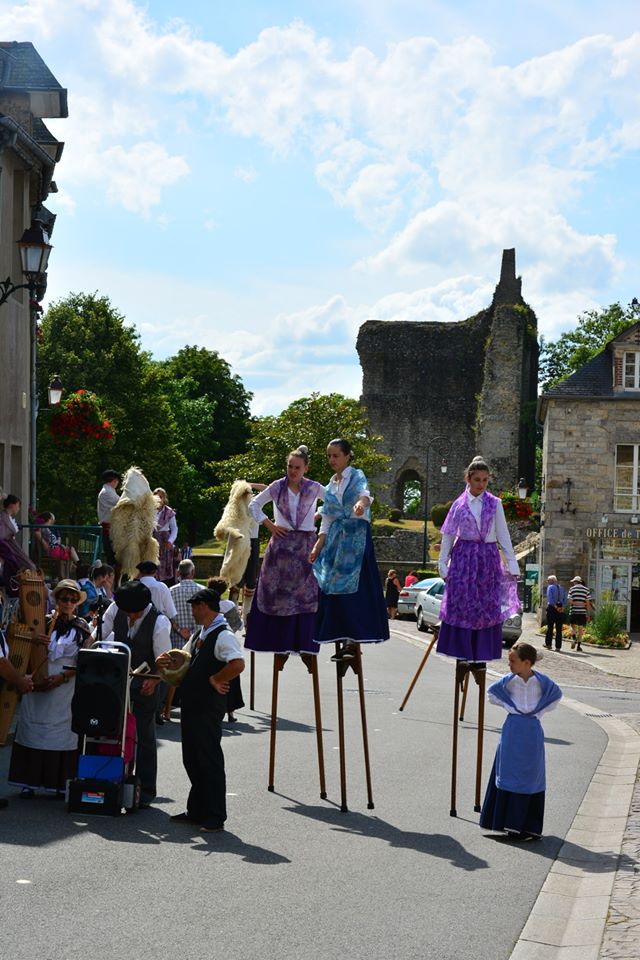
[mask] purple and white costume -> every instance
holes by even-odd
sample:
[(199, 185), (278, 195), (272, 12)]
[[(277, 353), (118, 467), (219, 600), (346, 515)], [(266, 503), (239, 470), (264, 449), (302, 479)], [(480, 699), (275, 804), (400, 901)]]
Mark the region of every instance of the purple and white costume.
[[(467, 488), (452, 504), (442, 529), (443, 536), (439, 569), (446, 582), (441, 611), (441, 627), (437, 647), (438, 652), (454, 658), (480, 662), (502, 658), (502, 622), (519, 610), (516, 579), (519, 568), (514, 555), (501, 501), (486, 490), (479, 497), (472, 497)], [(504, 568), (498, 548), (499, 542), (508, 565), (508, 572)]]
[(294, 653), (317, 653), (320, 647), (314, 639), (315, 618), (318, 605), (318, 586), (308, 557), (316, 541), (314, 519), (317, 501), (325, 498), (325, 488), (321, 484), (303, 477), (297, 494), (290, 489), (287, 476), (271, 484), (250, 502), (249, 509), (257, 523), (267, 519), (261, 508), (272, 500), (274, 507), (274, 522), (288, 531), (285, 537), (272, 536), (265, 553), (258, 581), (257, 591), (248, 617), (245, 647), (250, 650), (277, 654)]
[(160, 543), (158, 579), (164, 581), (174, 579), (174, 546), (178, 531), (175, 511), (166, 504), (157, 512), (155, 529), (152, 534)]

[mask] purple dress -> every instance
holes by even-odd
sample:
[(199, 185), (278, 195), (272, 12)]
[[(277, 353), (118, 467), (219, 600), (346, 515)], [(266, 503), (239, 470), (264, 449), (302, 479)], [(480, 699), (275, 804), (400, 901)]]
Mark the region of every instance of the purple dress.
[(470, 509), (466, 490), (454, 502), (442, 527), (442, 532), (457, 537), (451, 552), (449, 567), (440, 614), (442, 622), (436, 651), (447, 656), (474, 661), (502, 659), (502, 622), (518, 611), (520, 606), (517, 594), (517, 578), (508, 574), (504, 567), (496, 542), (485, 542), (495, 517), (499, 499), (487, 491), (484, 493), (479, 527)]
[(291, 528), (284, 537), (272, 537), (267, 547), (260, 572), (256, 594), (248, 617), (245, 649), (276, 654), (295, 653), (318, 653), (319, 645), (314, 639), (315, 618), (318, 605), (318, 586), (308, 557), (316, 541), (316, 531), (299, 529), (310, 512), (315, 510), (317, 500), (324, 497), (324, 486), (314, 481), (302, 478), (295, 517), (291, 516), (288, 492), (287, 476), (269, 485), (269, 493), (279, 512), (287, 521)]
[(172, 544), (170, 544), (170, 522), (176, 516), (174, 510), (165, 504), (158, 513), (156, 523), (156, 527), (152, 534), (159, 542), (159, 562), (158, 579), (162, 581), (172, 580), (175, 578), (174, 561), (174, 549)]

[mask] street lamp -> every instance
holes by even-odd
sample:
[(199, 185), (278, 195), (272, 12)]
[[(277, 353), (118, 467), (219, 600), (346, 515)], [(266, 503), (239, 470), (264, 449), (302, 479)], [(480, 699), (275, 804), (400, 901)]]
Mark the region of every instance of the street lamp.
[(517, 493), (520, 500), (525, 500), (527, 496), (528, 490), (526, 479), (520, 478), (519, 482), (518, 480)]
[(428, 441), (426, 453), (426, 471), (425, 478), (424, 515), (423, 547), (422, 566), (424, 570), (428, 561), (428, 504), (429, 464), (429, 455), (432, 446), (439, 446), (441, 451), (441, 459), (440, 470), (442, 474), (446, 474), (448, 467), (446, 457), (449, 453), (451, 445), (449, 440), (443, 436), (437, 436)]
[(50, 407), (56, 406), (60, 404), (62, 398), (63, 388), (63, 384), (58, 374), (56, 374), (49, 385), (47, 390), (48, 396), (48, 400)]
[(13, 284), (10, 277), (0, 283), (0, 307), (17, 290), (26, 288), (29, 292), (30, 329), (30, 504), (35, 510), (36, 504), (36, 435), (38, 408), (37, 383), (37, 301), (44, 295), (46, 270), (52, 246), (49, 242), (49, 235), (42, 222), (34, 218), (30, 227), (26, 229), (18, 243), (20, 253), (22, 272), (27, 282), (20, 284)]

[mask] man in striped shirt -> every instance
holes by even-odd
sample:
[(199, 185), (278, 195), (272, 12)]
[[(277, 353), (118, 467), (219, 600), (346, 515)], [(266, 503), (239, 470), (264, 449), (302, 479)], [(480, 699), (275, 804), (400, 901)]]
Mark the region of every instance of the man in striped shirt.
[(581, 644), (584, 628), (590, 619), (591, 597), (590, 592), (583, 582), (581, 576), (575, 576), (571, 581), (568, 597), (570, 608), (570, 623), (572, 632), (571, 649), (575, 648), (577, 642), (577, 650), (581, 651)]

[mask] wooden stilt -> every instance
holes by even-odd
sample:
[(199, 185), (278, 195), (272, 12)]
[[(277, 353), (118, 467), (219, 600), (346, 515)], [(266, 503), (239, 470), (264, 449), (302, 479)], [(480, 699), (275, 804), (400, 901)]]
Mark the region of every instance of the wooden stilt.
[(484, 718), (486, 675), (486, 666), (482, 668), (474, 671), (474, 677), (478, 685), (479, 696), (478, 713), (477, 748), (476, 777), (475, 797), (474, 812), (481, 812), (481, 789), (483, 746)]
[(275, 789), (274, 782), (275, 765), (277, 709), (279, 674), (283, 669), (288, 658), (288, 654), (276, 654), (274, 657), (272, 691), (272, 701), (271, 718), (270, 741), (269, 776), (268, 790), (272, 793)]
[(465, 676), (463, 689), (462, 692), (462, 702), (460, 710), (460, 715), (459, 717), (460, 721), (464, 721), (464, 716), (469, 683), (469, 672)]
[(434, 628), (434, 634), (424, 655), (412, 680), (407, 691), (400, 707), (398, 711), (402, 712), (412, 692), (421, 673), (438, 638), (438, 632)]
[(320, 795), (321, 799), (327, 799), (324, 759), (320, 693), (319, 687), (318, 666), (318, 659), (317, 655), (309, 654), (300, 654), (312, 677), (317, 746), (320, 787)]
[(368, 740), (364, 685), (364, 681), (362, 669), (362, 661), (361, 646), (358, 642), (356, 645), (356, 657), (354, 667), (358, 679), (358, 683), (362, 731), (367, 791), (367, 809), (374, 809)]
[(450, 816), (457, 817), (456, 801), (457, 779), (458, 726), (459, 708), (459, 700), (460, 688), (464, 675), (460, 667), (460, 662), (456, 663), (455, 680), (453, 723), (452, 752), (451, 787), (451, 795)]
[(255, 651), (250, 651), (250, 708), (253, 712), (255, 709)]
[[(336, 661), (337, 694), (338, 718), (339, 746), (340, 778), (341, 800), (341, 812), (348, 812), (347, 801), (346, 772), (345, 740), (344, 729), (344, 714), (343, 687), (342, 683), (346, 667), (345, 661)], [(341, 646), (336, 641), (336, 652), (337, 654)]]

